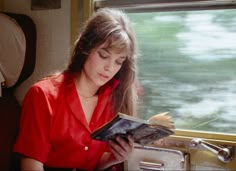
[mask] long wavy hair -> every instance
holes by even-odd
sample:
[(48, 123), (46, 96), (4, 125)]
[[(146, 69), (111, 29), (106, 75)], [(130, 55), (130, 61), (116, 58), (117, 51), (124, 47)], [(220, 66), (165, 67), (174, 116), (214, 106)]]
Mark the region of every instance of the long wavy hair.
[(116, 52), (125, 52), (127, 55), (127, 57), (118, 73), (114, 77), (119, 80), (119, 84), (116, 89), (112, 93), (111, 98), (113, 106), (114, 112), (121, 112), (130, 115), (136, 114), (136, 109), (137, 95), (135, 86), (136, 74), (136, 60), (137, 46), (135, 37), (134, 32), (131, 26), (131, 23), (125, 13), (117, 9), (103, 8), (94, 13), (94, 14), (87, 22), (76, 42), (75, 45), (71, 60), (66, 71), (76, 73), (81, 71), (88, 57), (92, 50), (104, 44), (107, 49)]

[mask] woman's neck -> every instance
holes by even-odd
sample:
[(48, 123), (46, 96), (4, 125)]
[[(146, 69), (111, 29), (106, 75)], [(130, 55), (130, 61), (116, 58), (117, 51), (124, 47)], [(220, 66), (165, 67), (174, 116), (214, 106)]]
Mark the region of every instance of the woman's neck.
[(82, 73), (78, 74), (76, 74), (75, 77), (75, 83), (77, 91), (77, 93), (81, 96), (85, 98), (90, 98), (96, 96), (99, 88), (98, 86), (94, 85), (94, 83), (90, 80)]

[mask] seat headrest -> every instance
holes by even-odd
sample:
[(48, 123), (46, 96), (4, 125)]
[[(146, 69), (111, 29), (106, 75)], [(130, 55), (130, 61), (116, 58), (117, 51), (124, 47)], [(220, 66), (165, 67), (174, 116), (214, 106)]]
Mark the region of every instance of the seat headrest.
[[(0, 12), (0, 67), (0, 71), (3, 77), (4, 81), (4, 88), (9, 88), (13, 89), (19, 85), (31, 75), (33, 71), (35, 66), (36, 56), (36, 26), (33, 21), (29, 16), (22, 14), (4, 12)], [(1, 81), (0, 83), (0, 89), (1, 87)]]
[(11, 87), (16, 84), (17, 81), (19, 77), (23, 67), (25, 59), (26, 47), (26, 41), (24, 33), (21, 28), (14, 19), (13, 19), (7, 15), (0, 13), (0, 38), (1, 36), (0, 43), (0, 71), (3, 76), (5, 80), (5, 84), (4, 82), (5, 87)]

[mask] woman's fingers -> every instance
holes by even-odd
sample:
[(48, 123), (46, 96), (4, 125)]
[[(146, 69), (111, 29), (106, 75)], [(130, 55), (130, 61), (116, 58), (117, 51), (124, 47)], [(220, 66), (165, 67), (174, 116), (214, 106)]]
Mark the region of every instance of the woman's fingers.
[(133, 140), (132, 136), (129, 135), (127, 140), (124, 139), (119, 136), (116, 137), (116, 142), (111, 140), (109, 142), (110, 147), (111, 151), (117, 159), (117, 160), (121, 161), (125, 161), (128, 157), (131, 152), (132, 152), (133, 146), (134, 141)]
[(134, 140), (132, 136), (130, 135), (128, 135), (129, 144), (131, 148), (132, 151), (134, 144)]
[(115, 157), (118, 161), (124, 161), (125, 152), (121, 146), (117, 143), (114, 141), (110, 140), (109, 143), (111, 152), (112, 152)]

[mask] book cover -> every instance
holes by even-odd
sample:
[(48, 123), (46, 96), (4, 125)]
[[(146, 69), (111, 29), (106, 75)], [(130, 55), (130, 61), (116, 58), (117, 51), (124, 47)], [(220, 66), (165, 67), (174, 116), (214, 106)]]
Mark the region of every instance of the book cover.
[[(112, 120), (98, 129), (94, 131), (91, 135), (92, 138), (98, 140), (107, 142), (110, 139), (114, 140), (117, 135), (118, 135), (125, 139), (129, 134), (133, 136), (135, 143), (142, 144), (140, 145), (145, 145), (153, 142), (157, 140), (168, 136), (174, 133), (173, 129), (166, 124), (166, 126), (161, 123), (163, 121), (167, 122), (162, 116), (162, 120), (157, 118), (155, 124), (152, 124), (155, 122), (150, 122), (149, 120), (145, 120), (135, 117), (120, 113), (118, 113)], [(169, 120), (168, 116), (166, 120)]]

